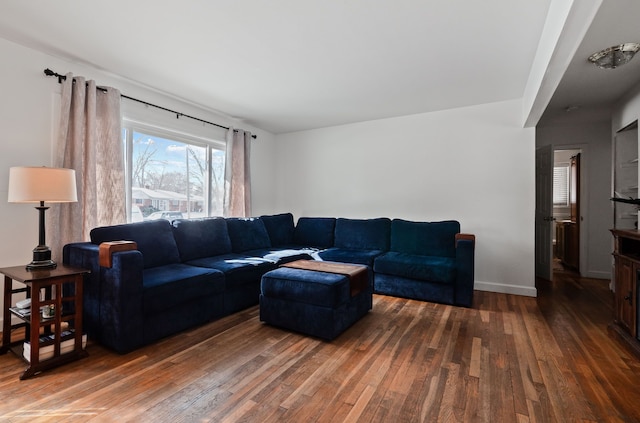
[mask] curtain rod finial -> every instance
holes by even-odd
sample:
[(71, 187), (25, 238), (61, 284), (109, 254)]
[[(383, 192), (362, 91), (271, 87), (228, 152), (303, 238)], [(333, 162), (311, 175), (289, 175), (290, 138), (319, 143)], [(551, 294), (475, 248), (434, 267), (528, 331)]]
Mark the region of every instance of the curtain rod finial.
[(55, 76), (58, 78), (58, 82), (61, 83), (62, 83), (63, 80), (66, 80), (66, 76), (59, 74), (55, 72), (48, 68), (47, 67), (44, 71), (44, 74), (47, 76)]

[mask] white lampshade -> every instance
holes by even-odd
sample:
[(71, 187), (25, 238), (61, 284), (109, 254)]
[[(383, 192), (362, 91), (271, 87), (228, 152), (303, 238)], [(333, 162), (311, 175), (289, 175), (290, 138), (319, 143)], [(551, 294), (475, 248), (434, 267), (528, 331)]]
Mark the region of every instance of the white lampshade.
[(35, 167), (11, 167), (9, 177), (8, 198), (8, 202), (17, 203), (37, 203), (43, 201), (52, 203), (69, 202), (76, 202), (77, 198), (75, 170), (63, 168)]

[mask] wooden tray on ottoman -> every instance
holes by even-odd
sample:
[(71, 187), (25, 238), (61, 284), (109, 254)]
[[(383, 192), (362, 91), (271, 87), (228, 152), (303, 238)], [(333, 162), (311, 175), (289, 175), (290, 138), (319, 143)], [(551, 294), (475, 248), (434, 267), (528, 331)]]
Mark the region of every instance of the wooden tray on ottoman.
[(368, 281), (368, 276), (367, 267), (363, 265), (333, 262), (309, 260), (297, 260), (283, 265), (280, 267), (288, 267), (306, 270), (316, 271), (346, 275), (349, 279), (350, 283), (350, 291), (352, 297), (356, 295), (366, 288)]

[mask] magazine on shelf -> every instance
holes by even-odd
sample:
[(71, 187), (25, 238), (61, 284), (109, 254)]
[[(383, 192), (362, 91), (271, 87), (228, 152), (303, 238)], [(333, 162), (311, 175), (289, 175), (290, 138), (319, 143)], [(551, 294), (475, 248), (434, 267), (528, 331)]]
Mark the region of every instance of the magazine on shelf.
[(29, 317), (31, 314), (31, 308), (10, 307), (10, 311), (16, 315), (25, 318)]
[[(40, 335), (39, 360), (46, 360), (54, 356), (54, 343), (55, 334)], [(73, 330), (66, 330), (61, 333), (60, 355), (64, 354), (74, 350), (75, 334)], [(30, 362), (31, 354), (31, 345), (29, 341), (24, 342), (23, 357)], [(84, 349), (86, 346), (87, 335), (83, 333), (82, 340), (82, 348)]]

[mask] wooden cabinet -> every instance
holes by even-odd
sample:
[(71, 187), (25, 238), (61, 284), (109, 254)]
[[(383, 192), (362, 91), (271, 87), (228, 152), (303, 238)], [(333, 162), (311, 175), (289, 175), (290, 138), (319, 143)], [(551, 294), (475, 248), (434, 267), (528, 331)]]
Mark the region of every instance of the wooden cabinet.
[(613, 256), (615, 268), (613, 281), (615, 290), (614, 321), (612, 329), (637, 352), (640, 353), (640, 341), (638, 337), (638, 287), (640, 268), (640, 232), (636, 230), (627, 230), (613, 229), (611, 231), (615, 239)]
[(615, 315), (616, 323), (622, 327), (628, 334), (634, 337), (637, 337), (636, 312), (637, 305), (636, 297), (636, 276), (638, 269), (638, 265), (633, 261), (623, 256), (615, 256)]

